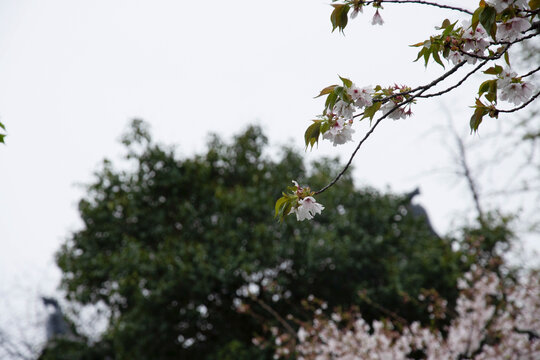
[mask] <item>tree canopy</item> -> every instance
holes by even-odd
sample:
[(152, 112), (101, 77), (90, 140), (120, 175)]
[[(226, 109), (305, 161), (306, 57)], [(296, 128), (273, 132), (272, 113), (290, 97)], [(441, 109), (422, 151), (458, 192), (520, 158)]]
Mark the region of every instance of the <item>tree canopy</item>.
[[(181, 359), (269, 358), (271, 354), (252, 345), (252, 337), (263, 330), (263, 324), (277, 320), (267, 307), (279, 314), (302, 315), (301, 301), (311, 295), (327, 300), (329, 307), (363, 305), (365, 317), (376, 318), (381, 315), (379, 308), (371, 307), (363, 299), (367, 299), (406, 318), (428, 320), (426, 310), (411, 301), (424, 289), (432, 288), (451, 301), (457, 297), (455, 282), (467, 267), (460, 253), (452, 250), (451, 240), (436, 236), (424, 218), (411, 216), (406, 209), (410, 199), (403, 195), (381, 194), (373, 189), (357, 189), (348, 175), (323, 197), (329, 209), (309, 223), (299, 223), (289, 216), (282, 224), (272, 218), (271, 207), (283, 178), (308, 178), (311, 184), (325, 184), (341, 164), (334, 158), (315, 163), (308, 172), (300, 158), (289, 148), (276, 159), (266, 154), (267, 140), (259, 127), (249, 127), (228, 144), (217, 136), (211, 137), (206, 153), (180, 159), (173, 149), (153, 142), (145, 123), (136, 119), (123, 139), (127, 152), (128, 170), (119, 170), (106, 159), (78, 207), (84, 226), (70, 237), (57, 254), (57, 262), (62, 271), (62, 284), (69, 300), (85, 305), (104, 303), (111, 311), (108, 328), (99, 342), (85, 345), (89, 353), (100, 353), (116, 359)], [(55, 356), (54, 344), (50, 344), (42, 357)]]

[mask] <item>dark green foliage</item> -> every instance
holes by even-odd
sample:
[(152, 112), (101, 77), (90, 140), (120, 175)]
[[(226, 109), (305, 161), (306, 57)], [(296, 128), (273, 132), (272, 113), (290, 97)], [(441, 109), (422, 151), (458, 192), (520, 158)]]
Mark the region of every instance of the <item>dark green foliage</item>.
[(117, 171), (107, 160), (78, 206), (84, 226), (70, 238), (57, 254), (57, 262), (63, 273), (62, 283), (69, 300), (89, 305), (102, 300), (112, 311), (110, 325), (101, 342), (87, 346), (85, 351), (104, 351), (113, 359), (271, 359), (271, 349), (261, 350), (253, 346), (251, 341), (254, 333), (262, 333), (262, 323), (276, 321), (271, 315), (249, 299), (250, 309), (260, 317), (238, 313), (233, 304), (237, 291), (246, 281), (243, 276), (277, 267), (287, 261), (292, 264), (288, 270), (279, 271), (272, 286), (278, 286), (281, 298), (272, 302), (270, 290), (262, 292), (261, 298), (284, 317), (289, 312), (301, 317), (301, 300), (312, 294), (327, 301), (330, 307), (360, 304), (362, 313), (369, 319), (381, 316), (379, 310), (362, 303), (357, 292), (363, 290), (372, 301), (408, 319), (428, 319), (423, 308), (413, 301), (422, 288), (435, 288), (444, 298), (455, 299), (455, 280), (463, 271), (460, 255), (452, 251), (449, 241), (433, 236), (425, 222), (406, 213), (406, 197), (380, 194), (373, 189), (357, 190), (347, 175), (333, 188), (317, 198), (327, 208), (312, 221), (298, 222), (290, 215), (281, 224), (273, 218), (274, 203), (284, 185), (292, 179), (316, 189), (327, 183), (340, 166), (336, 159), (317, 163), (308, 175), (300, 157), (290, 150), (285, 150), (278, 161), (263, 155), (267, 141), (259, 128), (251, 126), (228, 146), (215, 136), (210, 140), (206, 154), (186, 159), (178, 159), (172, 150), (153, 143), (140, 120), (123, 140), (127, 147), (132, 171)]

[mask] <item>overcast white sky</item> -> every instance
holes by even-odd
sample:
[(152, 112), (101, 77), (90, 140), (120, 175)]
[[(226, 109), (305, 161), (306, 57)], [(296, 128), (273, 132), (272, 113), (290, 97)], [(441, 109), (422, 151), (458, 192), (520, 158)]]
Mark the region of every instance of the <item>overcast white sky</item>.
[[(303, 133), (311, 118), (322, 111), (323, 100), (313, 98), (321, 88), (336, 82), (338, 74), (349, 77), (358, 85), (423, 84), (442, 72), (442, 68), (413, 63), (417, 49), (406, 46), (425, 39), (445, 17), (459, 18), (457, 13), (419, 6), (388, 5), (381, 13), (386, 23), (383, 27), (369, 24), (374, 11), (369, 8), (347, 27), (346, 36), (331, 32), (329, 1), (296, 0), (178, 1), (92, 0), (1, 0), (0, 5), (0, 119), (8, 128), (7, 146), (0, 146), (0, 292), (16, 282), (43, 293), (52, 293), (59, 277), (53, 261), (53, 253), (70, 234), (80, 226), (75, 206), (85, 191), (76, 185), (91, 181), (93, 172), (104, 157), (118, 159), (123, 150), (117, 140), (131, 118), (138, 117), (150, 123), (154, 137), (161, 142), (178, 144), (179, 153), (186, 157), (204, 150), (207, 133), (216, 132), (227, 138), (253, 123), (262, 124), (273, 145), (292, 143), (303, 150)], [(437, 230), (443, 233), (472, 209), (467, 191), (447, 175), (427, 175), (432, 169), (449, 165), (449, 152), (440, 144), (441, 134), (432, 129), (446, 126), (447, 117), (439, 100), (429, 100), (413, 106), (415, 116), (405, 121), (388, 121), (379, 128), (354, 161), (357, 183), (406, 192), (420, 185), (423, 194), (419, 199), (427, 208)], [(444, 105), (451, 111), (459, 129), (466, 129), (477, 82), (447, 96)], [(312, 159), (329, 154), (348, 156), (355, 145), (342, 146), (338, 152), (327, 142), (322, 142), (318, 149), (306, 156)], [(355, 141), (366, 131), (368, 123), (356, 124)], [(469, 1), (454, 1), (466, 5)]]

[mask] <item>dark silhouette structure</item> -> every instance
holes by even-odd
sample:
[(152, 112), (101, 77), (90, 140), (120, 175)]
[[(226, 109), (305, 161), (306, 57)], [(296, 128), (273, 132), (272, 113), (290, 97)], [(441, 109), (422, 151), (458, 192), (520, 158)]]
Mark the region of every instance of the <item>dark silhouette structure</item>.
[(413, 204), (412, 202), (413, 198), (420, 194), (420, 189), (417, 187), (416, 189), (406, 195), (406, 209), (412, 216), (416, 218), (420, 218), (424, 219), (433, 235), (440, 237), (435, 231), (431, 223), (427, 212), (424, 207), (418, 204)]
[(42, 297), (42, 301), (48, 310), (51, 306), (54, 309), (50, 312), (46, 323), (46, 328), (47, 340), (59, 337), (64, 337), (70, 335), (70, 330), (65, 320), (59, 304), (57, 300), (53, 298)]

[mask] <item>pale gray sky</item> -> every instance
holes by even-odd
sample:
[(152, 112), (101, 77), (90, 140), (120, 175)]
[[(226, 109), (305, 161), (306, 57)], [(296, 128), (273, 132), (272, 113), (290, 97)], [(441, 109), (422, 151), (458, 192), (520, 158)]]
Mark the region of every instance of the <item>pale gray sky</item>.
[[(2, 0), (0, 4), (0, 119), (8, 128), (7, 145), (0, 148), (0, 292), (15, 281), (42, 292), (52, 292), (59, 277), (52, 256), (61, 243), (80, 226), (75, 206), (85, 190), (75, 185), (91, 181), (93, 172), (103, 157), (118, 159), (122, 150), (117, 140), (131, 118), (138, 117), (150, 122), (155, 138), (162, 142), (178, 144), (180, 154), (187, 156), (203, 151), (207, 134), (213, 131), (228, 137), (254, 122), (263, 125), (273, 145), (292, 143), (303, 150), (303, 132), (313, 117), (322, 111), (323, 99), (313, 99), (320, 89), (337, 81), (337, 74), (349, 77), (358, 85), (423, 84), (442, 72), (442, 68), (432, 65), (426, 70), (421, 62), (412, 63), (418, 50), (407, 45), (424, 40), (445, 17), (460, 19), (457, 13), (419, 6), (388, 5), (381, 13), (385, 26), (371, 26), (372, 8), (368, 9), (348, 26), (345, 37), (331, 31), (329, 1), (296, 0), (180, 1), (92, 0)], [(414, 116), (410, 119), (382, 124), (354, 161), (357, 182), (383, 189), (389, 185), (394, 191), (408, 191), (419, 185), (424, 193), (419, 200), (427, 207), (439, 232), (448, 232), (453, 221), (462, 219), (472, 208), (466, 189), (447, 176), (426, 175), (431, 169), (448, 165), (449, 155), (433, 128), (446, 126), (447, 118), (437, 99), (422, 102), (413, 107)], [(459, 129), (466, 129), (478, 82), (473, 81), (445, 98)], [(334, 149), (327, 141), (305, 157), (312, 159), (328, 154), (348, 157), (355, 144)], [(355, 141), (366, 131), (368, 123), (356, 124)], [(469, 5), (469, 1), (456, 1), (452, 3)]]

